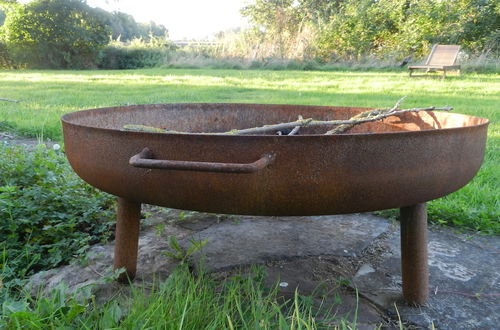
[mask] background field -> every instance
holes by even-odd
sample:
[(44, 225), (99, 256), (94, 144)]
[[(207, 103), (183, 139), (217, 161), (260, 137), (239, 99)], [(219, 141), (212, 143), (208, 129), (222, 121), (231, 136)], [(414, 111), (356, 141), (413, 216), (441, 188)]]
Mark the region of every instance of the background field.
[(487, 152), (483, 166), (476, 178), (467, 186), (454, 194), (430, 203), (429, 215), (434, 222), (451, 223), (461, 227), (492, 233), (499, 233), (500, 203), (500, 189), (498, 184), (500, 177), (500, 111), (498, 107), (500, 99), (500, 76), (496, 74), (469, 74), (444, 80), (434, 79), (409, 79), (405, 71), (338, 71), (330, 72), (308, 71), (210, 70), (163, 69), (147, 69), (130, 71), (0, 71), (0, 97), (22, 100), (18, 103), (0, 102), (0, 129), (14, 131), (26, 135), (61, 140), (60, 116), (65, 113), (88, 108), (134, 104), (185, 102), (226, 102), (366, 106), (371, 107), (390, 107), (402, 96), (408, 95), (403, 107), (443, 106), (448, 105), (455, 107), (454, 112), (490, 118)]

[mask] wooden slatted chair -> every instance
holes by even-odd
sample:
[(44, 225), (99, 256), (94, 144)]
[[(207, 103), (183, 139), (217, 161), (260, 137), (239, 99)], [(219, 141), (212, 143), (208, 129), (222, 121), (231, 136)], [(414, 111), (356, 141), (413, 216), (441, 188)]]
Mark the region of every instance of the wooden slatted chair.
[(442, 71), (442, 78), (445, 79), (447, 71), (452, 70), (456, 71), (459, 76), (460, 72), (460, 66), (457, 62), (458, 52), (459, 54), (460, 46), (458, 45), (437, 45), (437, 44), (433, 46), (425, 65), (408, 66), (410, 78), (411, 77), (416, 75), (412, 75), (414, 70), (425, 70), (426, 73)]

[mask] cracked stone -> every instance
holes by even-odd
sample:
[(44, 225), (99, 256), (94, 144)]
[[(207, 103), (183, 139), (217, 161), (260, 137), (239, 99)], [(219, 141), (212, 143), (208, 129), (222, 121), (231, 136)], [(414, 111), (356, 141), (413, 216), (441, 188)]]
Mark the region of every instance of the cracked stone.
[[(237, 222), (226, 221), (212, 226), (193, 235), (194, 239), (198, 241), (209, 240), (197, 257), (203, 254), (204, 260), (203, 266), (211, 270), (217, 270), (242, 265), (296, 257), (328, 255), (355, 257), (372, 242), (375, 238), (388, 230), (390, 225), (387, 220), (370, 214), (352, 214), (348, 215), (303, 217), (239, 217)], [(186, 249), (191, 241), (187, 239), (179, 243)]]

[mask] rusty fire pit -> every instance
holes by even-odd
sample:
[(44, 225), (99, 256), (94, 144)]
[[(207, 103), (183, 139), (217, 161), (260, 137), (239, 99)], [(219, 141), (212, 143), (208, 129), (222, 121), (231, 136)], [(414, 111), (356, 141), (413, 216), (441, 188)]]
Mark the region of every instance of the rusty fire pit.
[[(399, 117), (389, 117), (380, 122), (367, 123), (355, 127), (346, 134), (324, 136), (322, 128), (302, 128), (299, 135), (289, 136), (265, 135), (207, 135), (200, 132), (218, 132), (296, 120), (299, 115), (322, 120), (349, 119), (367, 108), (246, 104), (163, 104), (105, 108), (75, 112), (62, 116), (66, 154), (73, 168), (80, 177), (92, 185), (118, 197), (118, 210), (114, 267), (124, 267), (129, 278), (133, 278), (136, 271), (140, 211), (141, 202), (174, 208), (217, 213), (280, 216), (328, 215), (401, 208), (401, 227), (403, 294), (408, 302), (424, 303), (428, 294), (428, 281), (426, 236), (427, 224), (425, 202), (448, 194), (460, 188), (470, 181), (479, 169), (484, 155), (488, 121), (478, 117), (438, 112), (407, 113)], [(167, 128), (189, 134), (171, 134), (125, 131), (123, 125), (136, 124)]]

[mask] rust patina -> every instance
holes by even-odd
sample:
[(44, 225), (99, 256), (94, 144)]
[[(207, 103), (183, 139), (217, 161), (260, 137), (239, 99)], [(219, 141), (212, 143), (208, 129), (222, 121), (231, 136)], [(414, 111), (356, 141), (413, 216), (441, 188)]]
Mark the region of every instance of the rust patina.
[[(399, 117), (389, 117), (382, 121), (356, 126), (346, 134), (324, 136), (325, 128), (302, 128), (299, 135), (289, 136), (267, 135), (207, 135), (202, 132), (221, 132), (296, 120), (299, 115), (320, 120), (348, 119), (368, 108), (247, 104), (185, 104), (142, 105), (95, 109), (66, 114), (62, 118), (66, 154), (76, 173), (91, 185), (119, 197), (125, 211), (119, 211), (119, 219), (135, 218), (141, 202), (174, 208), (219, 213), (279, 216), (340, 214), (402, 207), (403, 219), (421, 219), (402, 222), (402, 238), (409, 240), (403, 258), (404, 287), (411, 291), (413, 276), (425, 277), (424, 283), (414, 288), (419, 294), (404, 293), (408, 301), (422, 303), (425, 299), (427, 271), (427, 253), (405, 253), (425, 249), (425, 227), (423, 203), (446, 195), (459, 189), (472, 179), (480, 167), (484, 155), (488, 120), (454, 113), (431, 112), (407, 113)], [(170, 134), (126, 131), (122, 127), (129, 124), (153, 126), (183, 132)], [(116, 268), (125, 266), (130, 277), (135, 274), (135, 257), (129, 254), (138, 247), (117, 249), (118, 259), (123, 253), (133, 259), (134, 269), (129, 263), (115, 263)], [(117, 233), (117, 247), (121, 240), (137, 240), (135, 230), (131, 234), (124, 230), (124, 235)], [(119, 220), (118, 224), (137, 226), (138, 221)]]

